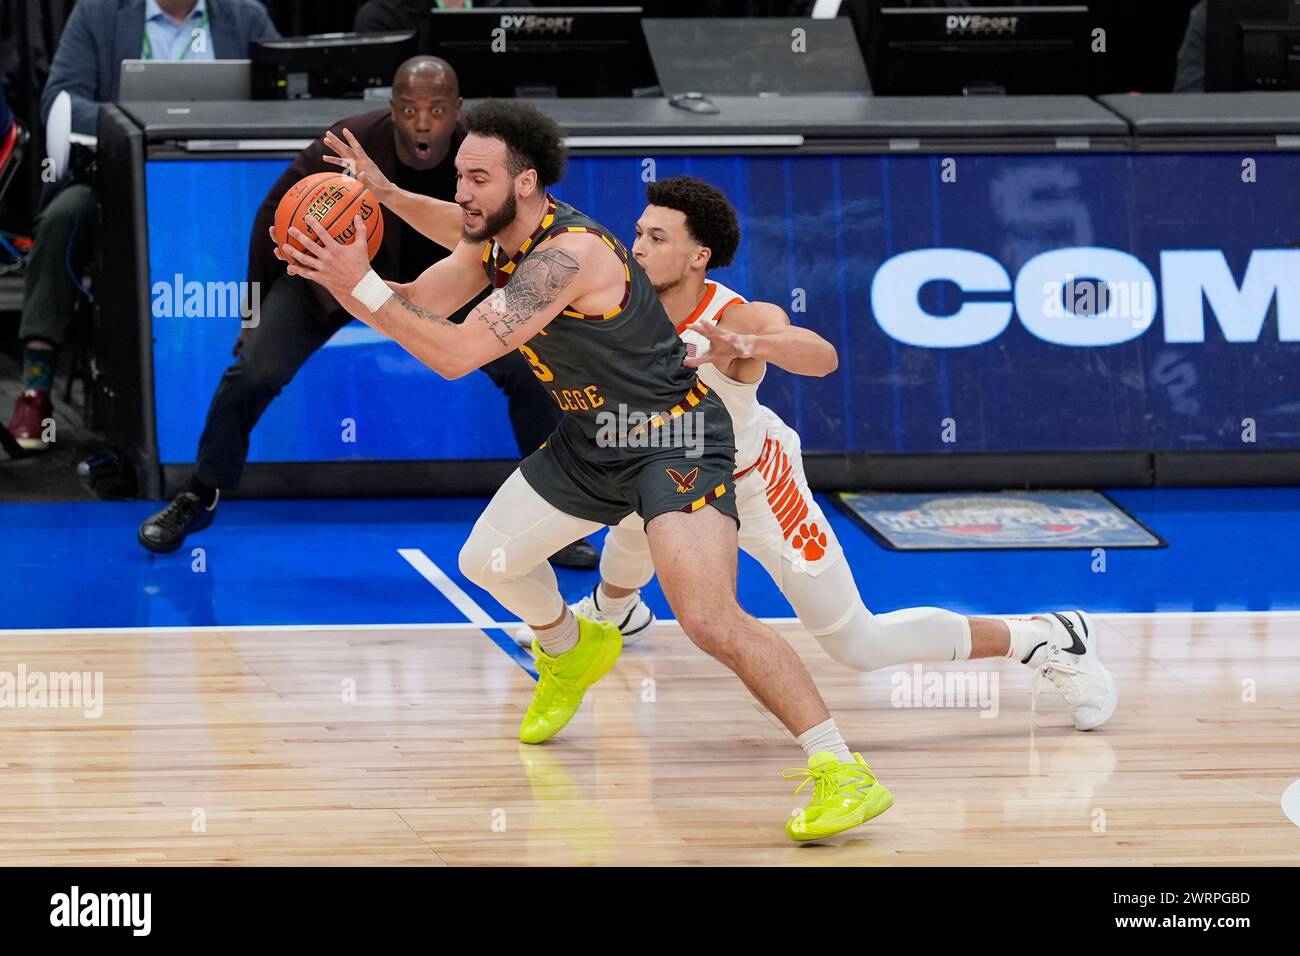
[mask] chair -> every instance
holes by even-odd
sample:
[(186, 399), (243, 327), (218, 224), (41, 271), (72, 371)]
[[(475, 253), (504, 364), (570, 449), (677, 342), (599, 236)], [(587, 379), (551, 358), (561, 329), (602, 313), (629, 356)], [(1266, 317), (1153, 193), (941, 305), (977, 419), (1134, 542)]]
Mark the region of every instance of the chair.
[[(8, 130), (0, 132), (0, 200), (13, 180), (21, 163), (30, 135), (17, 120), (13, 120)], [(28, 454), (4, 427), (0, 425), (0, 446), (12, 458), (22, 458)]]
[(30, 135), (18, 121), (14, 120), (9, 129), (0, 133), (0, 198), (3, 198), (21, 163)]

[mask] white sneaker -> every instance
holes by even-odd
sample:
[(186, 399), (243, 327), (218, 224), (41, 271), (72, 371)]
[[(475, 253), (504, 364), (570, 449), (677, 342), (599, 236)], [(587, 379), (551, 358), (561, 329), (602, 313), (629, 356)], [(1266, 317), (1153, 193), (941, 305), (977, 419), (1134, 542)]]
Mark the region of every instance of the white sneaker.
[(1052, 638), (1034, 649), (1024, 662), (1035, 671), (1031, 710), (1035, 710), (1040, 680), (1046, 678), (1055, 686), (1070, 707), (1076, 730), (1092, 730), (1104, 724), (1113, 714), (1117, 705), (1117, 688), (1112, 675), (1099, 660), (1099, 637), (1093, 630), (1088, 616), (1084, 611), (1075, 610), (1034, 616), (1048, 622), (1052, 628)]
[[(610, 622), (618, 626), (622, 635), (622, 642), (625, 647), (640, 640), (649, 634), (656, 617), (637, 591), (633, 604), (617, 619), (599, 608), (597, 601), (597, 592), (600, 587), (598, 583), (591, 594), (585, 596), (577, 603), (570, 606), (574, 614), (598, 622)], [(535, 636), (531, 628), (523, 624), (514, 634), (514, 639), (519, 645), (530, 648)]]

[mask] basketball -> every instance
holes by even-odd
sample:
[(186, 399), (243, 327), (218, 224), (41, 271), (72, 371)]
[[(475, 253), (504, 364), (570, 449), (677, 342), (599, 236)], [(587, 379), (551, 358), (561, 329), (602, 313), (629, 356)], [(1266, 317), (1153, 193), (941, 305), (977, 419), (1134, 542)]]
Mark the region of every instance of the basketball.
[(374, 258), (383, 240), (383, 219), (380, 205), (371, 192), (358, 181), (341, 173), (323, 172), (302, 179), (287, 191), (277, 207), (274, 223), (277, 244), (289, 244), (300, 249), (304, 248), (299, 242), (289, 237), (289, 229), (293, 226), (310, 236), (314, 235), (307, 220), (316, 219), (338, 243), (351, 244), (355, 230), (354, 217), (360, 213), (367, 229), (367, 249), (370, 260)]

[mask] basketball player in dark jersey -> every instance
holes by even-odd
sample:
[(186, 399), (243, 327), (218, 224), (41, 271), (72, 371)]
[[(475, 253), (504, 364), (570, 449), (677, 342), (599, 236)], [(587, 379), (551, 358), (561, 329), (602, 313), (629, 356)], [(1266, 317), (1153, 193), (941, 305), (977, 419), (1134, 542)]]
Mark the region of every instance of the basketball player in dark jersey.
[[(340, 246), (315, 222), (312, 236), (290, 231), (308, 250), (279, 247), (292, 272), (322, 284), (350, 313), (387, 335), (443, 377), (457, 378), (516, 348), (566, 416), (552, 436), (507, 479), (479, 519), (460, 554), (460, 570), (534, 630), (539, 681), (519, 734), (525, 743), (540, 743), (560, 731), (577, 710), (585, 690), (611, 669), (623, 646), (617, 626), (576, 617), (566, 605), (546, 557), (562, 545), (636, 513), (642, 518), (665, 596), (686, 633), (698, 647), (732, 669), (805, 749), (809, 768), (792, 771), (815, 783), (813, 800), (785, 824), (792, 840), (816, 840), (850, 829), (887, 810), (893, 799), (859, 754), (851, 754), (805, 667), (784, 638), (743, 611), (736, 600), (737, 526), (733, 478), (735, 450), (729, 415), (720, 400), (684, 365), (685, 349), (645, 273), (607, 229), (546, 192), (562, 175), (565, 157), (561, 129), (534, 107), (522, 101), (486, 101), (465, 113), (466, 137), (455, 160), (464, 237), (453, 253), (407, 285), (387, 283), (369, 269), (361, 218), (354, 243)], [(390, 210), (417, 229), (437, 208), (410, 193), (389, 203)], [(489, 283), (496, 289), (458, 326), (445, 320)], [(347, 133), (337, 148), (359, 172), (368, 162), (358, 143)], [(719, 800), (719, 813), (735, 813), (727, 800)]]

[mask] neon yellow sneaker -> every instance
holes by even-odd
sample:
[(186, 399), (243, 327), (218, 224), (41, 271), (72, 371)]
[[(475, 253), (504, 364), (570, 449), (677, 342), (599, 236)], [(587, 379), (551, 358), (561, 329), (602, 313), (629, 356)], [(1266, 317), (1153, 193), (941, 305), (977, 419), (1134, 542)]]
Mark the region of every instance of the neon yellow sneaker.
[(545, 654), (536, 638), (532, 645), (540, 678), (520, 729), (520, 741), (530, 744), (541, 743), (559, 732), (577, 712), (586, 690), (607, 673), (621, 653), (622, 643), (620, 631), (613, 623), (592, 621), (575, 615), (579, 626), (579, 641), (572, 650), (554, 657)]
[(831, 752), (818, 752), (809, 758), (808, 769), (794, 768), (783, 771), (783, 777), (806, 777), (795, 791), (796, 796), (810, 781), (814, 783), (813, 797), (807, 806), (791, 817), (786, 824), (787, 835), (793, 840), (803, 842), (823, 839), (857, 826), (883, 813), (893, 805), (893, 797), (889, 790), (877, 781), (869, 766), (859, 753), (853, 753), (854, 764), (841, 764)]

